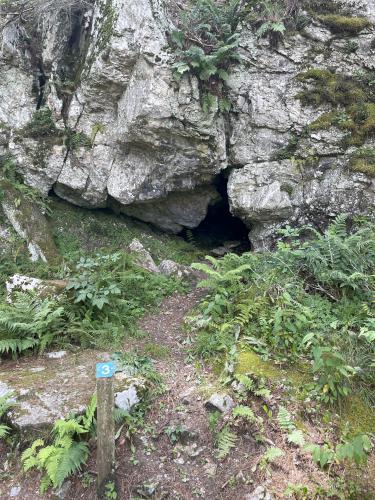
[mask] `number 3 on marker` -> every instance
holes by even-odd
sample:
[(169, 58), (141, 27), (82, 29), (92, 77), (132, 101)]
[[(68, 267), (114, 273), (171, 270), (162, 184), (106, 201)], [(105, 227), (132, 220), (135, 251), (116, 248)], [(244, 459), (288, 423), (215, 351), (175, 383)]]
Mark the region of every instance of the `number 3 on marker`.
[(115, 363), (113, 362), (108, 362), (106, 363), (97, 363), (96, 366), (96, 378), (110, 378), (114, 375), (115, 371)]

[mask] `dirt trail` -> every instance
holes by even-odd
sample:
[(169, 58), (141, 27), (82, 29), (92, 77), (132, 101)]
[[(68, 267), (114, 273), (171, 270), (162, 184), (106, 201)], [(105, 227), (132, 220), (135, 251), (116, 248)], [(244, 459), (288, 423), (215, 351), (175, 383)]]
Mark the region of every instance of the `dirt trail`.
[[(205, 294), (200, 290), (195, 290), (186, 296), (176, 295), (166, 299), (159, 314), (150, 316), (141, 321), (141, 327), (151, 335), (145, 342), (152, 342), (170, 349), (168, 356), (164, 359), (156, 361), (155, 365), (167, 385), (167, 392), (154, 403), (147, 417), (147, 424), (153, 428), (151, 433), (146, 433), (138, 437), (136, 456), (138, 464), (134, 466), (129, 463), (129, 453), (126, 445), (118, 450), (118, 471), (123, 499), (137, 498), (141, 492), (150, 493), (155, 489), (155, 498), (189, 499), (196, 498), (215, 499), (244, 498), (246, 493), (250, 492), (255, 488), (245, 484), (245, 469), (250, 470), (254, 460), (248, 460), (244, 463), (244, 450), (234, 453), (234, 457), (221, 462), (216, 459), (212, 434), (208, 425), (208, 413), (204, 405), (206, 395), (217, 390), (217, 383), (211, 373), (199, 366), (187, 356), (187, 347), (184, 343), (188, 337), (184, 328), (184, 318)], [(172, 444), (164, 430), (180, 425), (192, 432), (182, 443)], [(247, 444), (245, 454), (250, 454), (254, 447), (251, 439)], [(241, 479), (235, 488), (232, 480), (237, 474)], [(229, 482), (232, 487), (228, 490)], [(142, 348), (142, 343), (137, 344)]]
[[(315, 475), (315, 481), (320, 479), (320, 475), (293, 447), (285, 448), (285, 439), (272, 422), (265, 422), (265, 433), (268, 445), (283, 446), (286, 453), (283, 459), (272, 465), (272, 482), (268, 472), (255, 467), (267, 447), (256, 442), (254, 431), (238, 429), (238, 440), (235, 448), (225, 460), (217, 460), (213, 435), (209, 428), (209, 414), (204, 405), (206, 398), (213, 393), (222, 391), (214, 374), (188, 355), (188, 335), (184, 327), (184, 318), (204, 296), (202, 290), (196, 289), (185, 295), (176, 294), (164, 300), (158, 312), (145, 317), (139, 325), (148, 335), (142, 340), (129, 340), (124, 346), (125, 351), (137, 348), (141, 352), (145, 346), (152, 344), (164, 347), (165, 357), (155, 360), (155, 367), (162, 376), (168, 390), (154, 401), (146, 417), (146, 424), (133, 439), (135, 450), (132, 455), (128, 441), (121, 435), (117, 442), (117, 476), (121, 500), (133, 500), (144, 498), (183, 500), (202, 498), (209, 500), (232, 499), (256, 500), (251, 494), (258, 485), (268, 485), (268, 489), (282, 493), (289, 482), (306, 483)], [(0, 500), (8, 499), (11, 486), (20, 485), (22, 490), (16, 498), (20, 500), (31, 500), (55, 498), (51, 493), (42, 496), (38, 495), (39, 479), (37, 474), (25, 475), (18, 469), (0, 485)], [(95, 449), (91, 455), (83, 474), (76, 476), (68, 481), (69, 489), (63, 498), (70, 500), (95, 498)], [(186, 429), (181, 440), (173, 444), (165, 431), (173, 429), (180, 426)], [(281, 493), (273, 498), (285, 498)], [(261, 402), (258, 411), (262, 413)]]

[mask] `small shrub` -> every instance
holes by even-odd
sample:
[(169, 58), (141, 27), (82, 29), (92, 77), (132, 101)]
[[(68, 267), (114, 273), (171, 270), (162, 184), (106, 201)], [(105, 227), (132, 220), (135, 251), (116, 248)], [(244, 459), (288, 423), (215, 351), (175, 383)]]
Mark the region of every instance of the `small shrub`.
[(322, 400), (325, 402), (333, 403), (341, 398), (345, 398), (350, 392), (350, 379), (356, 374), (357, 370), (347, 364), (343, 356), (338, 353), (333, 351), (331, 347), (317, 347), (313, 350), (314, 362), (313, 371), (319, 375), (316, 385), (318, 392), (320, 392)]
[(30, 122), (25, 126), (23, 130), (23, 134), (27, 136), (36, 138), (52, 136), (56, 135), (58, 131), (52, 117), (52, 112), (49, 108), (45, 107), (41, 108), (34, 113)]
[(343, 443), (338, 444), (335, 449), (327, 444), (321, 445), (310, 444), (305, 447), (305, 450), (311, 453), (314, 461), (319, 467), (323, 469), (327, 466), (335, 462), (341, 463), (342, 462), (353, 462), (358, 466), (367, 462), (367, 456), (372, 447), (371, 439), (365, 434), (360, 434), (350, 439), (346, 439)]

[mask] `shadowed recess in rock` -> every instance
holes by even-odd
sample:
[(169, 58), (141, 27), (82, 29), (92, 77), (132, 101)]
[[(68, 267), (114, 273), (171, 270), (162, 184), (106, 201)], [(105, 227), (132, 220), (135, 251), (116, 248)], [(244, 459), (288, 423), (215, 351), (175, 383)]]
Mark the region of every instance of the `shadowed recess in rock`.
[(228, 250), (240, 253), (251, 250), (251, 244), (248, 237), (250, 229), (238, 218), (232, 215), (230, 211), (227, 189), (227, 184), (228, 180), (226, 174), (220, 174), (215, 181), (215, 187), (221, 196), (221, 200), (209, 206), (206, 218), (202, 221), (198, 227), (192, 230), (184, 230), (180, 233), (186, 240), (194, 242), (196, 245), (205, 249), (211, 249), (215, 247), (222, 247), (223, 253), (227, 253)]

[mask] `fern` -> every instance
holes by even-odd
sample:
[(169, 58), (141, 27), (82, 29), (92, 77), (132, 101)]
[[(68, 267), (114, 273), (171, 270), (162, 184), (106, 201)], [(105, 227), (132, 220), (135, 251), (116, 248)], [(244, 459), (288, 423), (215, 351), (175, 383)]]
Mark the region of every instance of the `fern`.
[(12, 398), (13, 394), (12, 392), (9, 392), (0, 397), (0, 439), (7, 437), (11, 429), (10, 427), (3, 423), (2, 422), (4, 419), (7, 413), (11, 408), (15, 406), (15, 402)]
[(231, 431), (228, 425), (225, 425), (222, 429), (217, 436), (217, 458), (222, 459), (226, 457), (230, 453), (231, 449), (235, 448), (237, 440), (237, 435)]
[(218, 3), (213, 0), (199, 0), (187, 10), (182, 11), (179, 25), (180, 29), (172, 32), (170, 38), (173, 46), (176, 50), (178, 61), (173, 65), (174, 75), (178, 82), (184, 74), (191, 74), (196, 76), (200, 84), (202, 99), (202, 109), (206, 113), (218, 107), (221, 112), (228, 112), (231, 106), (230, 102), (226, 96), (226, 83), (229, 77), (228, 70), (231, 64), (239, 61), (238, 47), (239, 43), (239, 35), (236, 30), (242, 14), (242, 2), (238, 0), (229, 0), (228, 2)]
[(290, 432), (294, 431), (295, 430), (295, 426), (292, 420), (291, 414), (284, 407), (280, 407), (278, 413), (277, 418), (280, 428), (285, 431)]
[(234, 417), (238, 417), (243, 418), (247, 420), (252, 423), (256, 423), (258, 420), (257, 416), (256, 416), (251, 408), (247, 406), (243, 405), (237, 405), (232, 411), (233, 418)]
[(305, 439), (302, 431), (297, 429), (294, 430), (288, 434), (288, 442), (289, 442), (296, 445), (296, 446), (303, 447), (305, 444)]
[(266, 468), (268, 464), (275, 462), (280, 457), (284, 456), (284, 451), (277, 447), (269, 447), (263, 455), (260, 461), (260, 467), (262, 468)]
[(44, 472), (40, 487), (42, 492), (45, 492), (50, 486), (57, 487), (61, 486), (65, 479), (77, 471), (81, 470), (82, 465), (86, 463), (89, 455), (89, 449), (87, 443), (82, 439), (91, 433), (95, 425), (95, 415), (97, 404), (96, 394), (94, 394), (84, 415), (64, 420), (61, 419), (55, 422), (53, 429), (54, 440), (50, 445), (46, 446), (43, 440), (37, 440), (26, 450), (22, 453), (21, 460), (25, 471), (35, 468)]
[(61, 329), (63, 325), (63, 320), (64, 308), (51, 299), (42, 300), (25, 293), (17, 293), (13, 304), (0, 304), (0, 354), (8, 354), (17, 355), (29, 350), (38, 348), (39, 352), (43, 352), (47, 346), (51, 344), (54, 340), (56, 335), (61, 334)]

